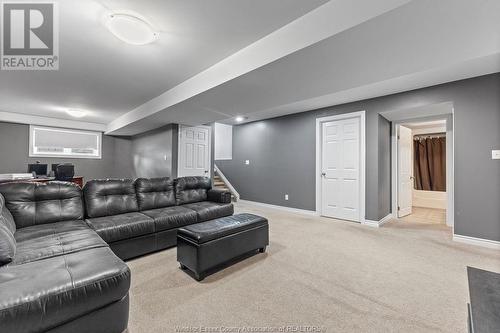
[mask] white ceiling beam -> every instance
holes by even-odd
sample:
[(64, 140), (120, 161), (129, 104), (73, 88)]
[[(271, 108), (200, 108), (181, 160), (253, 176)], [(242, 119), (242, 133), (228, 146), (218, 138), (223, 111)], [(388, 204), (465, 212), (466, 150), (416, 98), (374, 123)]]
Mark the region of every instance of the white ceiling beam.
[(0, 121), (4, 122), (44, 126), (59, 127), (75, 129), (83, 129), (104, 132), (106, 128), (105, 124), (94, 123), (88, 122), (69, 120), (34, 115), (0, 111)]
[(108, 124), (106, 133), (112, 134), (124, 127), (161, 111), (240, 76), (318, 42), (410, 2), (410, 0), (332, 0), (228, 57), (209, 68), (114, 120)]

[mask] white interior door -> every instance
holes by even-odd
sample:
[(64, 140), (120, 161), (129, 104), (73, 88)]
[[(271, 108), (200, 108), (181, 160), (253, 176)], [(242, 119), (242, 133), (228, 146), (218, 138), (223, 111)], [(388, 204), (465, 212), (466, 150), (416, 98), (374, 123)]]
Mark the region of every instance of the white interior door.
[(360, 118), (352, 118), (322, 123), (322, 137), (321, 168), (322, 172), (321, 183), (322, 199), (321, 214), (324, 216), (360, 222), (360, 128)]
[(403, 126), (399, 126), (398, 147), (398, 217), (402, 217), (412, 213), (413, 170), (413, 161), (412, 154), (413, 150), (412, 145), (413, 144), (412, 137), (412, 130)]
[(211, 132), (209, 127), (204, 126), (192, 127), (181, 125), (179, 127), (179, 150), (178, 154), (179, 158), (178, 167), (178, 177), (191, 176), (210, 176), (210, 136)]

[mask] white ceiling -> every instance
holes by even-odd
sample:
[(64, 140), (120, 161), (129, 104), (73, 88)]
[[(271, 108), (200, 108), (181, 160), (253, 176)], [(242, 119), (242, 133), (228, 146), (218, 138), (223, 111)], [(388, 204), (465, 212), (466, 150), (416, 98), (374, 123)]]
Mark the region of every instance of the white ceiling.
[[(85, 121), (105, 124), (157, 96), (230, 55), (326, 2), (328, 0), (209, 0), (186, 1), (172, 0), (128, 0), (116, 1), (63, 0), (59, 2), (60, 20), (60, 69), (56, 71), (0, 71), (0, 111), (29, 114), (64, 119), (75, 119), (65, 113), (66, 108), (79, 108), (90, 111)], [(144, 46), (129, 45), (117, 39), (104, 27), (102, 19), (107, 10), (132, 10), (147, 18), (162, 33), (156, 43)]]
[[(374, 97), (500, 71), (500, 0), (376, 0), (332, 0), (323, 5), (324, 1), (268, 1), (243, 0), (173, 1), (135, 1), (105, 2), (108, 7), (134, 10), (148, 17), (163, 30), (161, 42), (143, 47), (129, 46), (115, 39), (97, 20), (103, 7), (94, 2), (65, 0), (61, 16), (61, 69), (57, 72), (0, 72), (0, 111), (21, 112), (59, 118), (67, 117), (60, 107), (79, 107), (94, 111), (94, 115), (83, 119), (88, 122), (104, 123), (108, 134), (131, 135), (169, 123), (201, 124), (216, 121), (232, 123), (235, 115), (246, 115), (250, 121)], [(418, 107), (418, 101), (410, 101), (405, 107)]]

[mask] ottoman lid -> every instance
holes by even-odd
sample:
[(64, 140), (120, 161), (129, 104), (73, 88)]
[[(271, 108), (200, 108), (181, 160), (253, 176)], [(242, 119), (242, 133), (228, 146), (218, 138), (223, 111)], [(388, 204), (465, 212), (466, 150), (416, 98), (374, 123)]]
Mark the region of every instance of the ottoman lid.
[(231, 216), (224, 217), (204, 222), (191, 225), (178, 229), (178, 236), (181, 236), (194, 242), (199, 244), (203, 243), (226, 236), (243, 231), (268, 224), (267, 218), (252, 214), (244, 213)]

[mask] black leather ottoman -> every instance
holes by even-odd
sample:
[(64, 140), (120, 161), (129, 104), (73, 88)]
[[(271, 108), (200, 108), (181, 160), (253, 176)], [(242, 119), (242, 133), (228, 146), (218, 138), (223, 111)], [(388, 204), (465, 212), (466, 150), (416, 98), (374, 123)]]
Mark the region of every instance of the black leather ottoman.
[(269, 231), (267, 219), (256, 215), (244, 213), (221, 218), (180, 228), (177, 234), (177, 260), (180, 264), (182, 269), (188, 269), (193, 272), (196, 279), (200, 281), (213, 269), (228, 263), (231, 260), (253, 251), (259, 250), (262, 254), (269, 243)]

